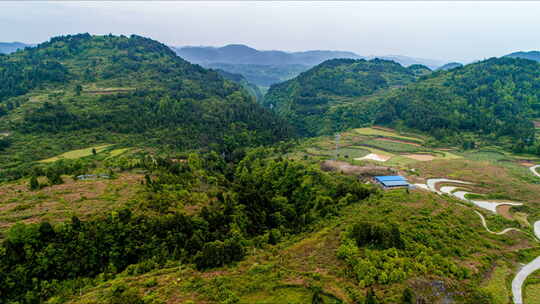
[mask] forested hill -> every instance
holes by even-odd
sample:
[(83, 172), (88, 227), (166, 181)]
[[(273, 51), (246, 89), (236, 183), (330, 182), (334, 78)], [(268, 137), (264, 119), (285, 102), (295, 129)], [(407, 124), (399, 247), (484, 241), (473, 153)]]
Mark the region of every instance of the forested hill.
[(458, 62), (450, 62), (436, 69), (439, 70), (448, 70), (456, 68), (461, 67), (464, 65)]
[(530, 60), (507, 58), (493, 58), (487, 60), (447, 71), (438, 71), (403, 89), (392, 92), (383, 102), (378, 113), (377, 123), (401, 125), (424, 131), (440, 138), (459, 137), (465, 132), (477, 133), (493, 140), (506, 136), (512, 139), (508, 140), (521, 146), (534, 143), (534, 128), (531, 118), (540, 116), (540, 64)]
[[(273, 109), (292, 123), (300, 134), (307, 135), (313, 135), (327, 133), (341, 128), (340, 125), (348, 123), (347, 118), (334, 111), (336, 107), (356, 101), (360, 98), (376, 93), (388, 88), (403, 86), (415, 80), (415, 74), (414, 69), (408, 69), (395, 62), (377, 59), (370, 60), (334, 59), (325, 62), (301, 74), (296, 78), (272, 86), (265, 97), (264, 104), (268, 107)], [(358, 118), (347, 127), (354, 127), (369, 122), (369, 114), (363, 109), (361, 114), (366, 119)], [(350, 115), (355, 111), (344, 111)]]
[(235, 73), (228, 72), (224, 70), (218, 69), (214, 70), (220, 74), (220, 75), (226, 79), (234, 82), (241, 85), (244, 89), (254, 97), (255, 97), (257, 101), (262, 101), (263, 98), (263, 94), (259, 87), (254, 84), (249, 82), (243, 75)]
[(17, 158), (18, 162), (32, 158), (43, 157), (79, 146), (84, 146), (96, 142), (112, 143), (127, 142), (133, 145), (145, 145), (183, 149), (206, 147), (231, 151), (237, 147), (262, 144), (284, 139), (290, 134), (286, 125), (272, 113), (258, 105), (239, 85), (226, 80), (214, 71), (210, 71), (181, 59), (168, 47), (158, 42), (138, 36), (92, 36), (87, 33), (54, 38), (33, 48), (0, 57), (0, 133), (10, 134), (0, 153), (0, 163), (5, 163)]
[(527, 59), (531, 60), (538, 61), (540, 62), (540, 51), (529, 51), (527, 52), (516, 52), (506, 55), (505, 56), (505, 57), (518, 58)]

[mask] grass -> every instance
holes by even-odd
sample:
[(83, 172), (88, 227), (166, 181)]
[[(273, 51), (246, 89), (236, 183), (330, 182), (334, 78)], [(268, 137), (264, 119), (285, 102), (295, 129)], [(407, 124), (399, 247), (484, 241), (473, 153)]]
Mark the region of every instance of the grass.
[(62, 159), (76, 159), (92, 155), (92, 150), (95, 149), (97, 153), (101, 152), (108, 148), (109, 147), (113, 145), (111, 144), (104, 144), (106, 145), (95, 146), (87, 148), (74, 150), (66, 152), (62, 154), (47, 159), (41, 160), (38, 162), (47, 163), (48, 163), (56, 161)]
[(371, 128), (360, 128), (358, 129), (354, 129), (353, 131), (358, 134), (362, 135), (375, 136), (379, 136), (392, 138), (400, 140), (413, 142), (416, 143), (423, 143), (423, 140), (419, 138), (407, 136), (400, 135), (397, 133), (379, 129)]
[(115, 157), (120, 155), (132, 149), (130, 148), (118, 148), (120, 149), (115, 149), (110, 151), (109, 153), (110, 157)]
[(525, 281), (524, 294), (524, 303), (540, 303), (540, 271), (536, 271), (528, 277), (526, 283)]
[[(491, 304), (508, 304), (511, 295), (508, 286), (507, 281), (513, 274), (512, 270), (508, 267), (502, 263), (498, 263), (493, 270), (490, 275), (488, 281), (481, 287), (492, 294), (494, 302)], [(536, 302), (529, 302), (532, 303), (538, 303)]]
[[(44, 221), (55, 223), (66, 221), (73, 215), (84, 219), (116, 209), (126, 204), (137, 195), (142, 186), (140, 185), (141, 175), (132, 173), (120, 173), (116, 179), (106, 179), (87, 181), (76, 181), (67, 176), (63, 176), (64, 184), (46, 187), (35, 191), (28, 191), (28, 180), (22, 180), (15, 182), (0, 184), (0, 232), (4, 232), (17, 222), (33, 223)], [(39, 183), (45, 183), (45, 179), (41, 179)]]
[(402, 153), (408, 153), (423, 152), (428, 151), (427, 149), (417, 146), (409, 144), (398, 142), (385, 141), (381, 140), (373, 139), (374, 140), (369, 140), (362, 142), (362, 145), (371, 146), (376, 148), (393, 152)]

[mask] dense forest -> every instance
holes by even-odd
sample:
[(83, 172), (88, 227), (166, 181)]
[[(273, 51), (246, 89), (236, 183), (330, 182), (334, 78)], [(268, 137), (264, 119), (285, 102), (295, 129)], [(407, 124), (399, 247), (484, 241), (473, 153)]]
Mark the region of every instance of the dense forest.
[(504, 137), (509, 137), (518, 145), (525, 146), (533, 144), (535, 140), (535, 130), (531, 118), (540, 117), (540, 65), (534, 61), (506, 58), (488, 60), (443, 72), (437, 72), (424, 78), (420, 81), (388, 95), (381, 104), (376, 122), (382, 124), (402, 124), (407, 127), (423, 131), (439, 138), (451, 137), (461, 132), (470, 132), (482, 135), (493, 140)]
[[(375, 59), (369, 61), (349, 59), (333, 59), (325, 62), (301, 74), (297, 77), (288, 81), (272, 86), (265, 97), (264, 104), (268, 107), (273, 109), (283, 117), (291, 121), (299, 134), (310, 136), (328, 132), (337, 129), (334, 125), (327, 126), (324, 121), (332, 106), (347, 102), (353, 99), (373, 94), (381, 90), (405, 85), (413, 81), (416, 76), (413, 70), (405, 68), (395, 62)], [(370, 116), (366, 115), (357, 119), (356, 126), (370, 123)], [(331, 121), (331, 123), (339, 124), (339, 121)], [(323, 125), (328, 128), (322, 129)]]
[(180, 58), (168, 47), (153, 40), (137, 36), (92, 36), (87, 33), (53, 38), (35, 47), (0, 57), (0, 100), (0, 131), (10, 134), (9, 139), (2, 139), (2, 149), (7, 151), (1, 155), (3, 164), (23, 163), (43, 154), (43, 142), (55, 139), (55, 153), (75, 148), (64, 140), (71, 137), (71, 142), (81, 146), (111, 141), (146, 146), (166, 147), (183, 150), (205, 147), (228, 153), (239, 147), (271, 143), (291, 137), (292, 133), (287, 123), (270, 111), (262, 107), (239, 85), (222, 77), (218, 72), (204, 69)]
[(258, 101), (262, 101), (264, 95), (260, 88), (256, 85), (252, 83), (251, 83), (241, 74), (234, 73), (228, 72), (224, 70), (219, 69), (215, 69), (220, 75), (226, 79), (234, 82), (239, 84), (250, 94)]

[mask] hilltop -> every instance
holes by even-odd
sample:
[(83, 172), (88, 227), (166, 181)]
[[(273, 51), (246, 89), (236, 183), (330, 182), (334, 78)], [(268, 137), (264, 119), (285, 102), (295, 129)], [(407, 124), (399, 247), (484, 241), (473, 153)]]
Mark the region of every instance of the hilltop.
[(346, 113), (345, 115), (358, 114), (355, 118), (353, 125), (347, 125), (350, 121), (343, 117), (336, 118), (334, 109), (352, 103), (362, 103), (363, 98), (390, 89), (406, 85), (416, 79), (416, 74), (413, 70), (406, 68), (395, 62), (377, 59), (370, 60), (334, 59), (325, 62), (301, 74), (295, 78), (285, 82), (273, 85), (269, 90), (264, 100), (265, 105), (272, 108), (283, 117), (291, 122), (300, 134), (307, 135), (323, 134), (347, 127), (357, 127), (363, 124), (369, 124), (371, 120), (369, 110), (367, 108)]
[(515, 52), (504, 56), (504, 57), (517, 58), (527, 59), (536, 61), (540, 61), (540, 51), (530, 51), (526, 52), (520, 51), (522, 52)]
[(290, 136), (287, 125), (273, 114), (259, 106), (239, 85), (226, 80), (217, 73), (192, 64), (182, 59), (166, 46), (153, 40), (138, 36), (92, 36), (87, 33), (53, 38), (35, 47), (0, 57), (1, 81), (4, 85), (0, 89), (0, 130), (9, 136), (3, 141), (8, 143), (0, 155), (0, 163), (14, 168), (27, 161), (45, 158), (74, 148), (103, 143), (118, 143), (185, 150), (205, 147), (231, 153), (237, 148), (248, 145), (270, 143)]

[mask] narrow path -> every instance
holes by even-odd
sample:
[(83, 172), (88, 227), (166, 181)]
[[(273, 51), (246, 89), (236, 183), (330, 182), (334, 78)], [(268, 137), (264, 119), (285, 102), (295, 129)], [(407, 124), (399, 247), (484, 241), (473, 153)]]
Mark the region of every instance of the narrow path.
[[(529, 263), (522, 267), (516, 275), (512, 282), (512, 288), (513, 298), (514, 304), (523, 304), (523, 297), (522, 293), (523, 285), (529, 275), (536, 271), (540, 269), (540, 256)], [(537, 239), (540, 240), (540, 221), (536, 221), (534, 224), (534, 233)], [(540, 177), (540, 174), (536, 170), (540, 165), (537, 165), (530, 167), (531, 172), (538, 177)]]
[(529, 168), (533, 174), (537, 176), (538, 177), (540, 177), (540, 173), (538, 173), (537, 168), (540, 168), (540, 165), (537, 165), (533, 166)]
[[(512, 288), (513, 298), (514, 304), (523, 304), (522, 289), (524, 283), (529, 275), (536, 271), (540, 269), (540, 256), (531, 262), (522, 267), (516, 275), (512, 282)], [(534, 232), (536, 237), (540, 240), (540, 221), (536, 221), (534, 225)]]
[(476, 214), (478, 214), (481, 219), (482, 223), (484, 227), (488, 232), (492, 234), (501, 235), (511, 231), (522, 231), (516, 228), (507, 228), (499, 232), (494, 232), (489, 229), (487, 225), (486, 221), (484, 217), (481, 213), (476, 210), (475, 209)]
[[(459, 188), (452, 186), (444, 186), (440, 188), (440, 192), (437, 188), (437, 184), (442, 182), (462, 184), (472, 184), (467, 182), (442, 178), (435, 179), (428, 179), (425, 184), (416, 184), (413, 186), (440, 194), (446, 194), (454, 196), (461, 200), (470, 202), (481, 208), (497, 213), (496, 206), (503, 205), (522, 205), (521, 203), (509, 202), (500, 202), (471, 200), (466, 198), (467, 191), (455, 191)], [(540, 256), (529, 263), (523, 266), (517, 273), (512, 282), (512, 291), (514, 304), (523, 304), (523, 297), (522, 293), (523, 285), (529, 275), (538, 270), (540, 270)], [(476, 210), (475, 211), (481, 219), (482, 224), (487, 231), (492, 234), (501, 235), (511, 231), (522, 231), (516, 228), (507, 228), (499, 232), (491, 231), (488, 227), (484, 216)], [(540, 221), (536, 221), (534, 224), (534, 234), (540, 242)], [(540, 177), (540, 173), (535, 170), (540, 167), (540, 165), (536, 165), (529, 168), (535, 176)]]

